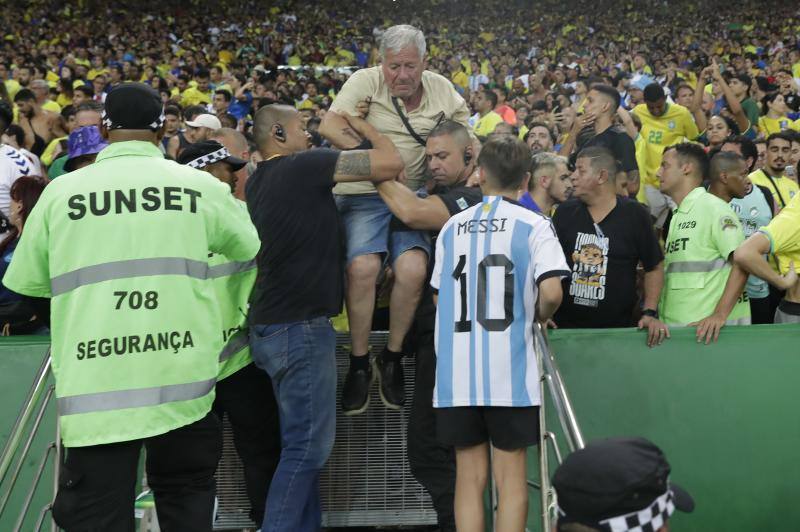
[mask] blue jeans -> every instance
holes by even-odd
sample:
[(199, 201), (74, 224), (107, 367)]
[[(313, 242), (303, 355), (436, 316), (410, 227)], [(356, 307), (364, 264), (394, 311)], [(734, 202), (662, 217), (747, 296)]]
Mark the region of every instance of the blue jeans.
[(335, 201), (344, 225), (347, 244), (347, 264), (350, 264), (355, 257), (363, 255), (376, 254), (388, 254), (392, 264), (402, 253), (411, 249), (418, 248), (430, 255), (431, 244), (429, 235), (422, 231), (390, 231), (390, 223), (393, 216), (388, 207), (379, 195), (375, 194), (345, 195), (335, 195)]
[(319, 475), (332, 450), (335, 434), (336, 396), (335, 333), (328, 318), (321, 317), (288, 324), (251, 326), (250, 347), (255, 364), (270, 375), (279, 411), (282, 449), (278, 466), (271, 483), (266, 502), (266, 512), (262, 528), (262, 532), (308, 532), (320, 530), (321, 512), (319, 496)]

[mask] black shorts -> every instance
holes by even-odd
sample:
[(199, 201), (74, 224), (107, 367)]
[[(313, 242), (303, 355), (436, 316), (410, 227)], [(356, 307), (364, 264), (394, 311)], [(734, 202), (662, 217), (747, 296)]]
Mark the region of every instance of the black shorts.
[(436, 409), (438, 439), (441, 443), (455, 447), (470, 447), (488, 442), (496, 448), (509, 451), (537, 445), (540, 437), (539, 422), (540, 406), (532, 407), (456, 407)]

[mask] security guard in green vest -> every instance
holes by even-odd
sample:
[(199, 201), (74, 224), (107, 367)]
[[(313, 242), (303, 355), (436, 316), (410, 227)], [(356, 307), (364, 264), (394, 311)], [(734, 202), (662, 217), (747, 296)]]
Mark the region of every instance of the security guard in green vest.
[[(210, 276), (213, 280), (223, 321), (222, 335), (225, 345), (220, 356), (220, 367), (213, 410), (221, 420), (226, 412), (233, 434), (234, 445), (242, 462), (246, 489), (250, 503), (250, 518), (256, 523), (263, 522), (268, 491), (280, 457), (281, 446), (278, 410), (269, 375), (254, 365), (250, 353), (247, 320), (248, 303), (257, 275), (256, 261), (237, 262), (215, 253), (209, 260)], [(237, 182), (236, 172), (246, 165), (247, 161), (234, 157), (221, 143), (214, 141), (201, 141), (187, 146), (178, 157), (178, 162), (209, 173), (235, 190)], [(246, 202), (237, 200), (242, 210), (247, 213)]]
[(12, 290), (33, 297), (51, 297), (52, 360), (62, 440), (67, 451), (53, 510), (54, 521), (65, 530), (133, 531), (135, 488), (140, 451), (145, 445), (147, 480), (154, 493), (162, 530), (211, 531), (214, 499), (214, 474), (221, 452), (221, 435), (218, 417), (211, 412), (222, 347), (222, 319), (210, 278), (209, 251), (239, 262), (254, 259), (260, 244), (255, 230), (227, 187), (208, 174), (164, 159), (157, 146), (163, 135), (162, 105), (158, 92), (142, 83), (126, 83), (114, 89), (106, 99), (102, 130), (111, 144), (99, 154), (95, 163), (50, 184), (32, 213), (3, 283)]
[(704, 176), (708, 175), (709, 161), (701, 146), (689, 142), (666, 147), (658, 174), (661, 184), (661, 191), (668, 196), (678, 205), (670, 223), (665, 252), (665, 283), (662, 291), (659, 309), (662, 320), (671, 325), (686, 325), (697, 326), (698, 341), (717, 339), (721, 328), (726, 324), (750, 324), (750, 312), (748, 300), (743, 291), (746, 275), (739, 267), (732, 267), (732, 253), (745, 238), (739, 219), (726, 202), (708, 192), (701, 186)]

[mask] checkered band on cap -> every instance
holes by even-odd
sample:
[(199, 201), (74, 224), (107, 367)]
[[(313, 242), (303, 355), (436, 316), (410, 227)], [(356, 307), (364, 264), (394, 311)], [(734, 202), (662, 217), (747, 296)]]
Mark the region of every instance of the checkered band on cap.
[[(126, 127), (122, 124), (114, 124), (112, 120), (108, 116), (105, 110), (104, 110), (101, 117), (102, 123), (106, 128), (110, 130), (115, 129), (120, 129)], [(149, 129), (153, 131), (158, 131), (163, 125), (165, 121), (165, 115), (162, 109), (162, 112), (158, 118), (153, 122), (148, 125)]]
[(198, 169), (202, 169), (206, 166), (225, 159), (231, 156), (230, 152), (224, 147), (215, 151), (197, 158), (187, 163), (188, 166)]
[[(642, 510), (619, 516), (603, 520), (593, 526), (605, 532), (654, 532), (660, 529), (664, 525), (666, 521), (675, 511), (675, 506), (673, 500), (673, 492), (669, 490), (654, 500), (651, 505)], [(566, 513), (559, 507), (557, 507), (558, 515), (566, 517)]]
[(675, 506), (673, 500), (673, 492), (669, 490), (657, 498), (649, 507), (642, 510), (600, 521), (601, 530), (611, 532), (654, 532), (660, 529), (666, 521), (675, 511)]

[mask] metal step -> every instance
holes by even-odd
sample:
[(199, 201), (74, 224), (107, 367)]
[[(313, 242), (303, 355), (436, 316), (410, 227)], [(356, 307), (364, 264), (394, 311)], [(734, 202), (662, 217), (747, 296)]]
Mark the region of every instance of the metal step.
[[(380, 400), (377, 382), (372, 387), (369, 408), (364, 414), (351, 417), (344, 416), (337, 404), (337, 424), (334, 448), (320, 480), (324, 527), (367, 526), (407, 526), (436, 524), (436, 515), (428, 495), (410, 473), (406, 449), (406, 430), (413, 391), (414, 359), (403, 358), (406, 381), (406, 404), (401, 411), (388, 410)], [(224, 419), (224, 441), (223, 456), (217, 471), (218, 509), (214, 530), (238, 530), (255, 526), (248, 517), (249, 509), (241, 463), (233, 445), (231, 426)], [(336, 352), (338, 381), (337, 398), (349, 363), (349, 335), (338, 333)], [(385, 345), (388, 334), (384, 332), (373, 332), (370, 337), (371, 353), (379, 353)]]

